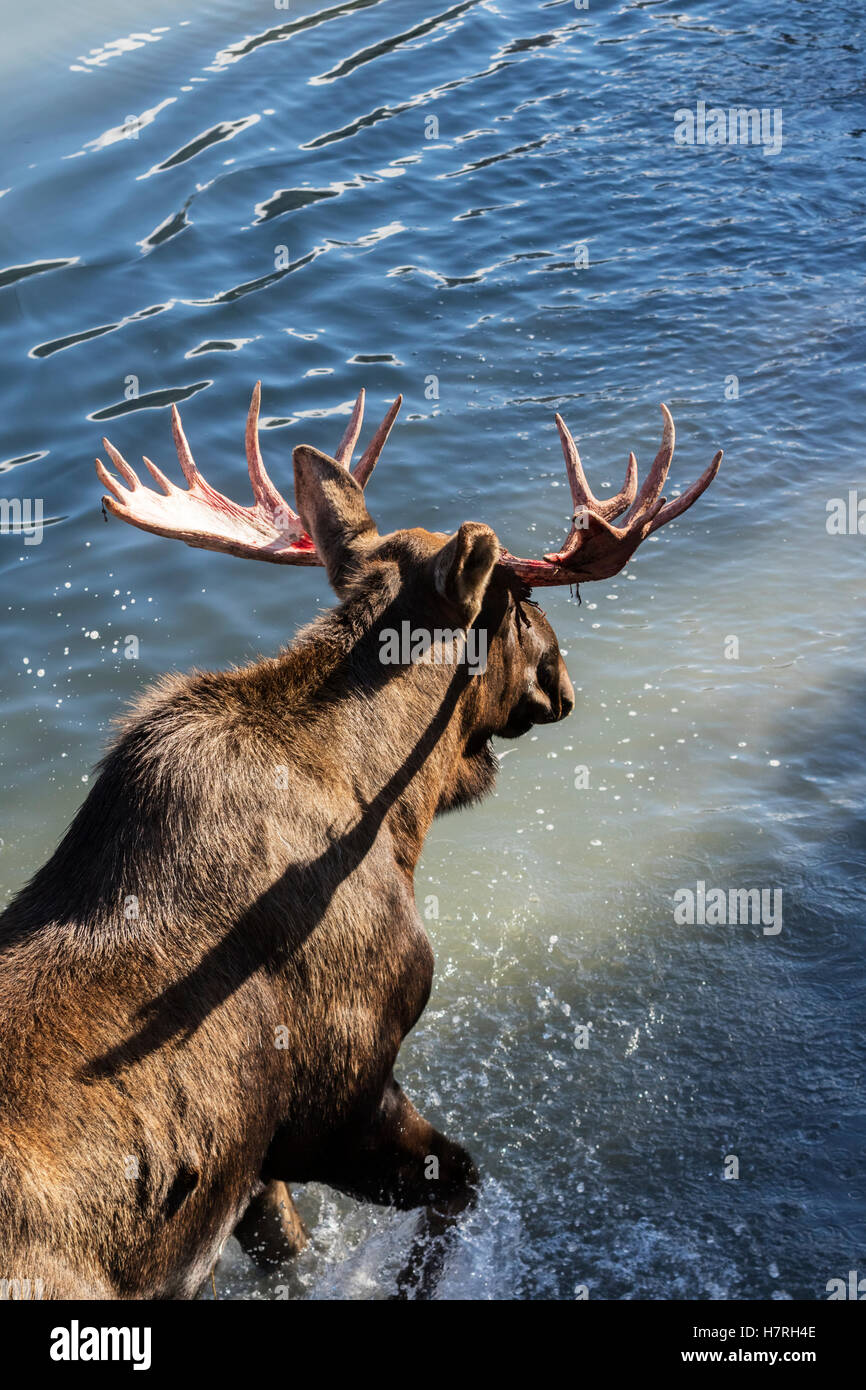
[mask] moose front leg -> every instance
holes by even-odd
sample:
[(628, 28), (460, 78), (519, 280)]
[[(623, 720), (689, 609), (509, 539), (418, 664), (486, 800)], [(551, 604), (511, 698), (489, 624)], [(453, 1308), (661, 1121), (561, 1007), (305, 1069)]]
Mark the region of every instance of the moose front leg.
[(234, 1234), (244, 1250), (261, 1269), (272, 1269), (297, 1255), (307, 1243), (307, 1232), (294, 1204), (290, 1190), (284, 1182), (275, 1179), (266, 1183), (251, 1201), (244, 1215), (234, 1230)]
[(399, 1296), (429, 1297), (434, 1292), (460, 1214), (475, 1202), (479, 1180), (477, 1169), (467, 1151), (441, 1134), (419, 1114), (396, 1081), (391, 1076), (371, 1125), (361, 1132), (335, 1146), (329, 1154), (319, 1180), (360, 1199), (404, 1209), (425, 1208), (407, 1263), (398, 1279)]

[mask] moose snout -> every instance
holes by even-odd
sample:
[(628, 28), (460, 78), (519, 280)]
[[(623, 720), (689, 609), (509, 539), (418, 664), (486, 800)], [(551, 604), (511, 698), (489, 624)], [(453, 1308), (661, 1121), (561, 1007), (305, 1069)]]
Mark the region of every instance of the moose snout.
[(573, 686), (561, 657), (553, 671), (540, 672), (539, 684), (544, 694), (548, 708), (547, 716), (537, 722), (557, 722), (567, 717), (573, 710), (575, 703), (575, 695)]
[(575, 695), (573, 686), (563, 663), (560, 658), (560, 666), (557, 695), (552, 702), (555, 713), (553, 718), (560, 720), (565, 718), (574, 710), (575, 700)]
[(575, 696), (573, 686), (567, 673), (563, 670), (560, 688), (559, 707), (559, 720), (564, 719), (573, 711), (575, 703)]

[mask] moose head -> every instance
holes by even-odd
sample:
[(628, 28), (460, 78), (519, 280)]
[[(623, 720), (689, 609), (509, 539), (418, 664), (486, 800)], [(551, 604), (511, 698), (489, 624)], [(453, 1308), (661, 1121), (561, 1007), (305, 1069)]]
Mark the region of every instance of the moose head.
[(132, 468), (106, 439), (103, 443), (123, 482), (112, 476), (97, 459), (97, 473), (109, 491), (103, 502), (113, 514), (141, 528), (198, 547), (278, 564), (323, 565), (339, 598), (367, 616), (369, 628), (432, 634), (422, 645), (422, 660), (454, 659), (453, 645), (472, 630), (484, 636), (484, 671), (473, 680), (471, 666), (454, 678), (461, 698), (459, 720), (463, 737), (460, 775), (452, 779), (446, 805), (464, 804), (488, 789), (496, 766), (488, 747), (491, 737), (519, 737), (534, 725), (567, 717), (574, 705), (574, 693), (552, 628), (531, 594), (533, 589), (601, 580), (620, 572), (644, 538), (689, 508), (714, 479), (723, 456), (720, 450), (698, 481), (671, 502), (661, 495), (674, 453), (674, 423), (666, 405), (661, 406), (664, 424), (662, 445), (639, 492), (635, 454), (630, 453), (623, 489), (603, 501), (590, 491), (575, 442), (560, 415), (556, 416), (574, 507), (571, 529), (561, 550), (538, 559), (521, 559), (506, 550), (488, 526), (466, 521), (452, 537), (416, 528), (380, 535), (367, 508), (364, 491), (403, 401), (397, 397), (353, 469), (352, 459), (362, 427), (365, 393), (361, 390), (333, 458), (306, 444), (293, 449), (297, 512), (283, 498), (265, 471), (258, 438), (261, 383), (255, 384), (246, 427), (246, 455), (255, 503), (243, 508), (212, 488), (195, 466), (176, 407), (172, 407), (173, 436), (188, 487), (177, 488), (147, 457), (144, 461), (161, 492), (142, 485)]

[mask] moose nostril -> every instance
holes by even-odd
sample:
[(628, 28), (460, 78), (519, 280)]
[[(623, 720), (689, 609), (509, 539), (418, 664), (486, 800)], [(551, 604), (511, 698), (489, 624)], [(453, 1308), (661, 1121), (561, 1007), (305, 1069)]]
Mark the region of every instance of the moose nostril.
[(564, 719), (572, 712), (575, 702), (572, 694), (568, 694), (563, 691), (561, 695), (560, 704), (560, 711), (559, 718)]

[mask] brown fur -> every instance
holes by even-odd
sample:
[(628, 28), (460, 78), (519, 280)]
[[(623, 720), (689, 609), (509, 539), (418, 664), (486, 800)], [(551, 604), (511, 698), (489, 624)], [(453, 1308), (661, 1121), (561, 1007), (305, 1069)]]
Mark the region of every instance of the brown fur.
[[(304, 1238), (285, 1183), (317, 1180), (372, 1201), (433, 1208), (445, 1220), (470, 1200), (477, 1176), (469, 1155), (422, 1120), (392, 1078), (399, 1046), (424, 1009), (431, 987), (434, 956), (413, 900), (413, 873), (434, 814), (471, 803), (493, 786), (496, 764), (488, 741), (567, 714), (573, 694), (548, 622), (496, 560), (498, 548), (487, 527), (464, 526), (454, 539), (415, 530), (380, 539), (361, 516), (357, 499), (310, 450), (295, 455), (302, 512), (342, 600), (278, 656), (239, 670), (165, 678), (138, 702), (60, 846), (0, 919), (0, 1278), (42, 1280), (47, 1297), (173, 1298), (195, 1296), (234, 1228), (246, 1247), (265, 1263), (300, 1247)], [(462, 665), (382, 665), (378, 634), (404, 620), (433, 628), (474, 621), (488, 632), (488, 671), (472, 676)], [(438, 1177), (429, 1177), (429, 1156), (439, 1158)]]

